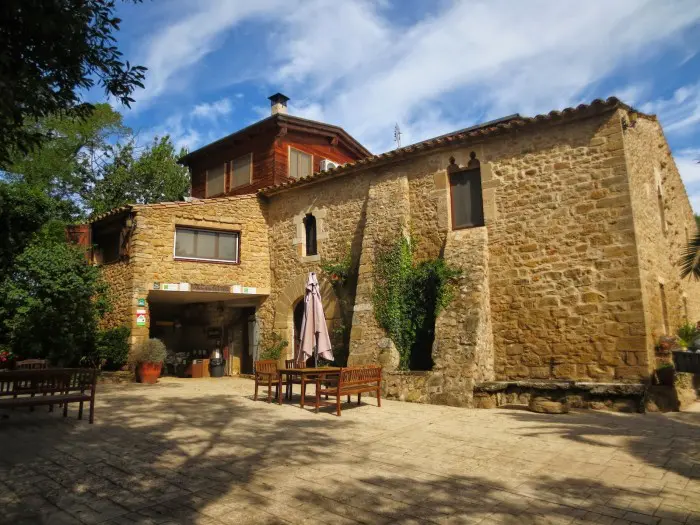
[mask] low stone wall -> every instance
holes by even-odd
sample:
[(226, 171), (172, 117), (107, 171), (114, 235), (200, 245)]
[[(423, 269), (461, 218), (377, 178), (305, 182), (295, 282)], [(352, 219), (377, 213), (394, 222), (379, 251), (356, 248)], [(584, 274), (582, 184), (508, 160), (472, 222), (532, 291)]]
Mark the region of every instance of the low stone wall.
[(494, 408), (507, 405), (528, 405), (533, 398), (544, 398), (554, 401), (563, 403), (572, 408), (581, 408), (627, 412), (643, 412), (647, 385), (639, 383), (635, 384), (621, 383), (597, 383), (570, 381), (494, 381), (478, 384), (474, 390), (474, 407), (479, 408)]

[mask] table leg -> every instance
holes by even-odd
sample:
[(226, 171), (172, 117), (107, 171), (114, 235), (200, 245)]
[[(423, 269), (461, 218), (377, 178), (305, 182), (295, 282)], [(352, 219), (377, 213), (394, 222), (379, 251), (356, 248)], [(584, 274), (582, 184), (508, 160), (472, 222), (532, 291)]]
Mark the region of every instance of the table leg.
[(305, 382), (306, 377), (303, 373), (301, 376), (301, 398), (300, 405), (303, 410), (304, 407), (305, 395), (306, 385), (306, 380)]

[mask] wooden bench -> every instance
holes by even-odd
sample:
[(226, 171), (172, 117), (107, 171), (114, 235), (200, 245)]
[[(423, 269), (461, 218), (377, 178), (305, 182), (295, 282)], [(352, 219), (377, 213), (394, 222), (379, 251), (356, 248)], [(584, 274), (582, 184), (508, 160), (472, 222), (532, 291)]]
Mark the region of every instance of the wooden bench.
[(53, 405), (63, 404), (63, 416), (67, 417), (68, 403), (79, 403), (78, 419), (82, 419), (84, 402), (89, 402), (89, 423), (94, 423), (94, 408), (97, 374), (97, 370), (91, 369), (40, 369), (36, 370), (18, 370), (0, 373), (0, 409), (23, 407), (48, 406), (49, 411), (53, 411)]
[(259, 384), (267, 385), (267, 399), (268, 403), (271, 402), (272, 394), (272, 387), (276, 385), (278, 402), (280, 405), (282, 401), (282, 377), (279, 371), (277, 360), (259, 360), (254, 362), (255, 382), (254, 400), (257, 401)]
[[(342, 396), (346, 396), (349, 404), (351, 394), (358, 394), (357, 404), (360, 404), (362, 392), (375, 392), (377, 397), (378, 406), (381, 407), (381, 393), (382, 367), (377, 365), (362, 366), (342, 368), (337, 376), (329, 376), (325, 378), (317, 377), (316, 384), (316, 404), (315, 408), (317, 413), (321, 403), (321, 395), (335, 397), (336, 412), (339, 417), (341, 414), (341, 400)], [(323, 403), (323, 406), (332, 406), (334, 403)]]

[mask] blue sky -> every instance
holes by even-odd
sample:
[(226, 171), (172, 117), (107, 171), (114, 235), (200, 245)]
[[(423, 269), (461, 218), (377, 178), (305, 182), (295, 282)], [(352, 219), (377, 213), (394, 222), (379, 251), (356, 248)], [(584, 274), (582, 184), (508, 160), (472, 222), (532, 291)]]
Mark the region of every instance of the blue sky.
[(696, 0), (589, 0), (585, 2), (550, 0), (197, 0), (147, 0), (142, 4), (120, 3), (119, 14), (123, 20), (118, 44), (130, 62), (148, 66), (146, 88), (136, 93), (132, 110), (124, 110), (126, 122), (146, 140), (156, 134), (169, 133), (178, 145), (194, 149), (269, 115), (268, 96), (280, 90), (291, 98), (289, 113), (340, 125), (376, 154), (393, 147), (393, 125), (400, 123), (403, 145), (512, 113), (532, 115), (614, 95), (641, 110), (659, 115), (696, 211), (700, 212), (700, 147), (700, 3)]

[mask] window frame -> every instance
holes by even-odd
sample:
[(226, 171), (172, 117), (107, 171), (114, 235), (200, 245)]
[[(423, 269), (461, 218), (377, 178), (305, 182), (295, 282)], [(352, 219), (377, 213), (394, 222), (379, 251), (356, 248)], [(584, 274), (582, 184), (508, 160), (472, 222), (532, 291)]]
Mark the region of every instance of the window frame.
[[(316, 217), (311, 213), (307, 213), (303, 220), (305, 237), (304, 242), (304, 252), (305, 256), (313, 256), (318, 255), (318, 222)], [(310, 242), (309, 244), (310, 237), (312, 237), (313, 243), (313, 253), (310, 253), (309, 248)]]
[(308, 176), (313, 175), (314, 171), (314, 154), (310, 153), (299, 148), (288, 145), (288, 178), (295, 180), (300, 180), (302, 177), (293, 178), (291, 174), (291, 158), (292, 154), (290, 153), (294, 150), (302, 154), (310, 156), (310, 172)]
[(226, 194), (226, 184), (227, 166), (228, 162), (224, 162), (223, 165), (224, 170), (223, 179), (223, 191), (219, 193), (215, 194), (209, 194), (209, 184), (208, 175), (210, 170), (208, 169), (205, 170), (205, 198), (211, 198)]
[[(241, 230), (232, 230), (200, 227), (185, 225), (176, 225), (174, 230), (173, 247), (173, 259), (176, 261), (205, 262), (219, 264), (239, 265), (241, 260)], [(187, 256), (180, 256), (176, 254), (177, 240), (177, 236), (178, 230), (200, 231), (221, 234), (235, 235), (237, 240), (236, 249), (236, 260), (222, 259), (216, 259)], [(219, 251), (219, 236), (217, 240), (216, 250)]]
[[(486, 225), (483, 197), (483, 188), (481, 178), (481, 169), (479, 165), (453, 171), (448, 173), (449, 193), (450, 202), (451, 224), (452, 230), (459, 230), (482, 227)], [(461, 226), (457, 226), (455, 223), (455, 201), (453, 191), (453, 177), (460, 175), (473, 175), (479, 183), (481, 210), (481, 223)]]
[[(233, 159), (228, 162), (229, 166), (229, 178), (230, 182), (229, 187), (224, 191), (231, 191), (253, 183), (253, 162), (254, 160), (252, 152), (239, 156)], [(248, 182), (246, 183), (234, 186), (233, 184), (234, 166), (234, 162), (245, 157), (249, 157), (249, 173)]]

